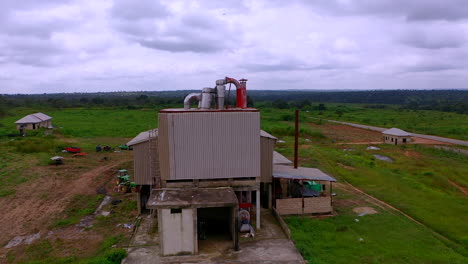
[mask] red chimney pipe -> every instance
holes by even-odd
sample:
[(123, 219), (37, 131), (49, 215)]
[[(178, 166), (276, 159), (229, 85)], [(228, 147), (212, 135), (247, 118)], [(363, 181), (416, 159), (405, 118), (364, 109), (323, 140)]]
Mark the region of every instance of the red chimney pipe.
[(225, 80), (226, 83), (233, 83), (236, 87), (236, 92), (237, 100), (236, 107), (241, 108), (247, 108), (247, 98), (246, 85), (247, 79), (240, 79), (238, 82), (236, 79), (228, 77), (226, 77)]

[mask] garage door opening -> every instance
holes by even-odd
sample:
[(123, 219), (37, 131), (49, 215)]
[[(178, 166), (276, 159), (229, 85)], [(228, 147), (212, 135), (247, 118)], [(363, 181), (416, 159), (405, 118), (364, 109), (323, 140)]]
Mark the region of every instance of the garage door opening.
[(212, 250), (214, 248), (228, 248), (232, 246), (232, 207), (214, 207), (212, 208), (197, 208), (197, 222), (198, 244), (198, 248), (200, 252)]

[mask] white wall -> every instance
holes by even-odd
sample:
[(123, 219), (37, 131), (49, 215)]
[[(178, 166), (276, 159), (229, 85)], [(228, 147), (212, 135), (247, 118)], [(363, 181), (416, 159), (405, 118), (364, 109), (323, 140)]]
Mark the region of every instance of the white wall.
[(159, 209), (160, 213), (159, 215), (160, 219), (159, 226), (162, 251), (162, 255), (173, 255), (183, 253), (194, 254), (198, 251), (196, 249), (197, 245), (196, 234), (194, 228), (195, 218), (194, 209), (188, 208), (190, 209), (182, 209), (182, 213), (171, 213), (171, 209)]

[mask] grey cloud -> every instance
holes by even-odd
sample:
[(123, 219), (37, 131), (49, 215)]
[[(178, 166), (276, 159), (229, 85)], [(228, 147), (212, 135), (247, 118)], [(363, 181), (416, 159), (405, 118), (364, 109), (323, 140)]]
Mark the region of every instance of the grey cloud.
[(341, 68), (341, 66), (337, 64), (336, 65), (330, 64), (326, 64), (310, 65), (305, 62), (299, 60), (291, 59), (290, 60), (286, 60), (276, 63), (253, 63), (243, 64), (241, 67), (248, 71), (257, 72), (265, 72), (288, 71), (303, 71), (324, 70), (331, 70)]
[(143, 46), (149, 48), (163, 50), (173, 52), (189, 52), (206, 53), (215, 52), (223, 49), (225, 47), (215, 42), (207, 42), (202, 39), (197, 40), (193, 39), (188, 40), (180, 38), (174, 39), (159, 39), (147, 40), (140, 40), (139, 43)]
[(134, 20), (124, 20), (115, 15), (112, 24), (116, 30), (124, 34), (128, 40), (135, 42), (144, 47), (171, 52), (181, 52), (212, 53), (231, 48), (234, 38), (234, 33), (226, 22), (217, 17), (218, 13), (201, 10), (190, 10), (180, 14), (170, 14), (166, 13), (165, 16), (156, 16), (152, 18), (144, 16)]
[(158, 1), (152, 0), (142, 0), (138, 1), (130, 0), (114, 0), (111, 12), (114, 17), (127, 20), (132, 20), (158, 18), (165, 17), (169, 15), (167, 8)]
[(42, 39), (33, 37), (10, 37), (1, 39), (2, 43), (0, 50), (0, 56), (6, 58), (4, 62), (14, 62), (28, 65), (46, 67), (55, 65), (64, 59), (61, 55), (65, 51), (62, 47), (53, 43), (46, 39)]
[(377, 1), (373, 0), (349, 1), (327, 0), (309, 1), (303, 0), (303, 3), (320, 9), (329, 13), (337, 15), (387, 15), (402, 16), (409, 20), (453, 20), (468, 19), (468, 8), (465, 0), (381, 0)]
[(456, 27), (445, 27), (435, 26), (433, 27), (426, 25), (424, 27), (414, 28), (408, 30), (404, 32), (400, 38), (401, 42), (407, 45), (419, 48), (430, 49), (455, 48), (461, 47), (465, 42), (465, 38), (463, 30), (457, 30)]

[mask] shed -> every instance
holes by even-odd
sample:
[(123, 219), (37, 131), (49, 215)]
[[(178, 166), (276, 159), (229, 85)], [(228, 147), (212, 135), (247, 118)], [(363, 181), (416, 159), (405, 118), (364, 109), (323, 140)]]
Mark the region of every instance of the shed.
[(328, 213), (333, 212), (332, 203), (332, 183), (337, 180), (316, 168), (298, 167), (296, 170), (293, 166), (279, 165), (274, 165), (273, 174), (274, 203), (276, 211), (281, 215), (296, 214), (305, 214)]
[(383, 136), (383, 139), (385, 143), (397, 145), (400, 144), (406, 144), (411, 143), (411, 138), (412, 134), (403, 130), (396, 128), (392, 128), (382, 132)]
[(238, 206), (238, 201), (233, 189), (229, 187), (222, 188), (202, 188), (174, 189), (154, 189), (148, 204), (148, 208), (157, 209), (158, 213), (158, 227), (162, 255), (194, 254), (198, 253), (199, 243), (199, 235), (204, 232), (210, 237), (210, 229), (216, 225), (220, 226), (224, 229), (224, 233), (233, 241), (233, 247), (238, 249), (238, 233), (236, 229)]
[(15, 122), (16, 126), (16, 128), (21, 132), (19, 133), (24, 133), (25, 130), (35, 130), (41, 128), (41, 127), (46, 128), (53, 128), (52, 126), (51, 119), (53, 118), (45, 114), (38, 112), (39, 113), (30, 114), (20, 119)]
[(146, 209), (146, 204), (150, 196), (150, 193), (153, 186), (157, 187), (160, 183), (160, 175), (158, 153), (158, 128), (139, 133), (135, 138), (126, 143), (133, 148), (134, 162), (134, 181), (137, 186), (137, 205), (139, 213), (140, 213)]
[(154, 129), (146, 131), (140, 133), (126, 144), (133, 147), (134, 159), (134, 180), (137, 185), (154, 185), (160, 176), (159, 168), (158, 149), (157, 147), (158, 143), (158, 129)]

